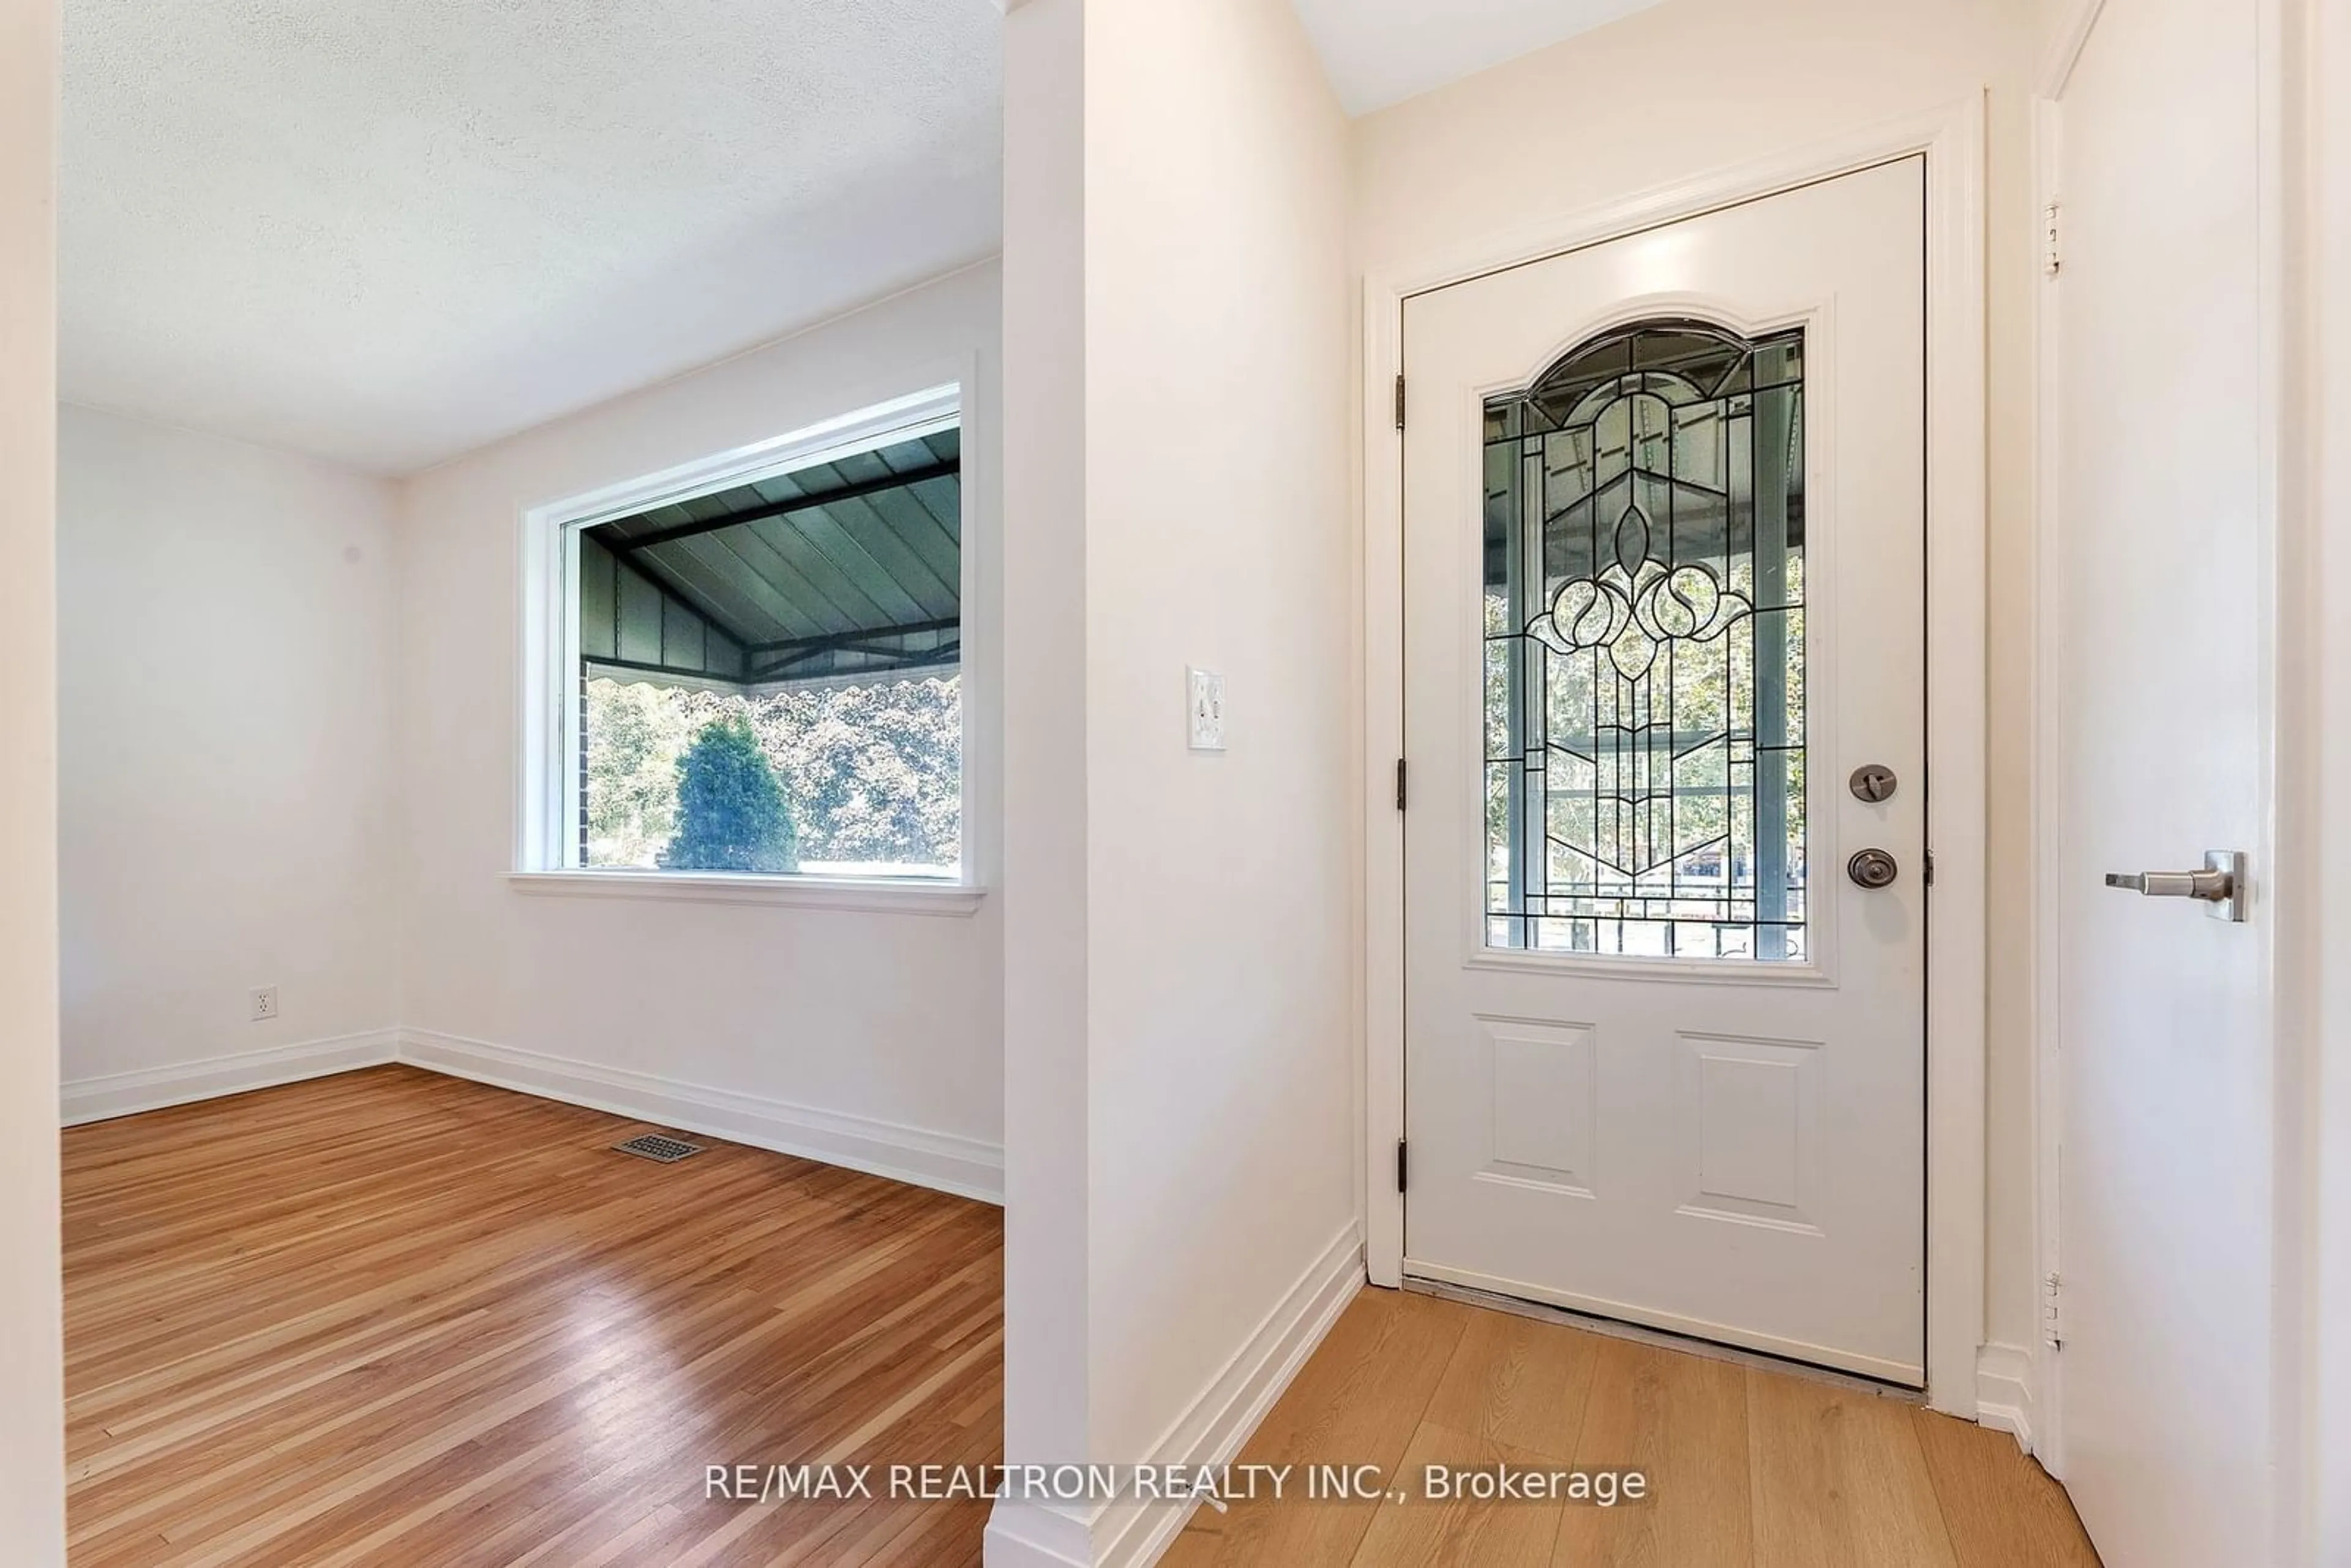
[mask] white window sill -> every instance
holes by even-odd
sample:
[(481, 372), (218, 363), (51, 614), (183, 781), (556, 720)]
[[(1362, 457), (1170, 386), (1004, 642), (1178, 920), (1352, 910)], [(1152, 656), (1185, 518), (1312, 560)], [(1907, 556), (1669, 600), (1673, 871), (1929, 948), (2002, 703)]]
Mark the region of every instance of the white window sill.
[(963, 883), (744, 874), (722, 875), (619, 871), (509, 872), (507, 881), (517, 893), (550, 896), (646, 899), (656, 901), (759, 904), (841, 911), (959, 917), (976, 914), (986, 895), (986, 889)]

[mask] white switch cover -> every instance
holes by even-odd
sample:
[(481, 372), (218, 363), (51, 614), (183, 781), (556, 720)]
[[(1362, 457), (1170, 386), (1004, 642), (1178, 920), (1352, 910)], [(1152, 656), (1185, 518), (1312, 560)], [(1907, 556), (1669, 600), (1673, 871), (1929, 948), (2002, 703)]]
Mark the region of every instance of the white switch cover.
[(1189, 745), (1192, 750), (1222, 752), (1226, 747), (1224, 678), (1219, 674), (1194, 668), (1187, 669)]

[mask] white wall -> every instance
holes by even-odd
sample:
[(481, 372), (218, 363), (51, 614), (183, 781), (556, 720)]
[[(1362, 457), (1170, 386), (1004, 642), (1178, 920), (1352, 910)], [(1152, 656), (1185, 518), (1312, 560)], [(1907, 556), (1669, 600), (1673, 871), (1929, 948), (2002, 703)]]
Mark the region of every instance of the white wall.
[[(227, 1057), (388, 1031), (398, 1020), (398, 964), (392, 900), (398, 855), (392, 793), (391, 486), (319, 461), (70, 407), (62, 411), (59, 444), (59, 661), (65, 1113), (68, 1120), (120, 1113), (228, 1085), (194, 1076)], [(278, 1019), (249, 1021), (248, 988), (278, 987)]]
[(46, 0), (0, 0), (0, 1533), (12, 1562), (51, 1568), (65, 1562), (57, 1107), (57, 992), (54, 538), (55, 433), (54, 183), (57, 37), (55, 7)]
[(1087, 474), (1083, 0), (1031, 0), (1007, 16), (1004, 314), (1005, 678), (1004, 920), (1006, 1183), (1006, 1454), (1018, 1461), (1056, 1463), (1088, 1452), (1088, 844), (1086, 734)]
[(2036, 1332), (2032, 1186), (2032, 948), (2028, 919), (2032, 543), (2031, 288), (2034, 278), (2028, 93), (2035, 18), (2023, 0), (1672, 0), (1668, 3), (1355, 122), (1356, 261), (1368, 272), (1398, 271), (1488, 237), (1504, 241), (1540, 222), (1989, 92), (1989, 969), (1987, 1338), (2027, 1345)]
[[(1351, 1218), (1355, 1209), (1353, 998), (1356, 861), (1355, 663), (1345, 122), (1285, 0), (1094, 5), (1087, 17), (1087, 713), (1093, 1437), (1098, 1453), (1140, 1458)], [(1184, 718), (1187, 664), (1225, 675), (1228, 752), (1188, 753)]]
[[(1344, 121), (1285, 0), (1041, 0), (1014, 12), (1008, 39), (1008, 464), (1014, 517), (1007, 592), (1017, 612), (1012, 675), (1040, 687), (1015, 698), (1009, 845), (1012, 1176), (1010, 1456), (1017, 1460), (1210, 1458), (1237, 1390), (1264, 1372), (1268, 1321), (1287, 1327), (1320, 1264), (1359, 1269), (1355, 1228), (1356, 686)], [(1187, 664), (1226, 676), (1229, 750), (1188, 752), (1184, 717)], [(1123, 1560), (1169, 1519), (1113, 1511), (1061, 1549)], [(999, 1515), (990, 1561), (1034, 1562), (1045, 1531)], [(1083, 1197), (1056, 1199), (1050, 1221), (1026, 1209), (1083, 1152)], [(1073, 565), (1082, 563), (1083, 623), (1068, 613)], [(1068, 1291), (1082, 1282), (1084, 1321), (1068, 1326)]]
[[(602, 896), (527, 896), (509, 883), (517, 836), (521, 517), (525, 510), (755, 444), (893, 398), (980, 374), (966, 402), (966, 483), (976, 489), (981, 593), (967, 609), (964, 666), (974, 726), (967, 833), (984, 833), (996, 813), (998, 668), (993, 565), (998, 271), (990, 262), (686, 377), (618, 400), (417, 476), (402, 485), (397, 544), (398, 772), (405, 853), (399, 894), (405, 978), (402, 1026), (423, 1060), (738, 1136), (793, 1129), (831, 1155), (914, 1171), (989, 1189), (998, 1181), (1002, 1129), (1000, 920), (992, 896), (975, 915), (941, 916)], [(984, 836), (977, 860), (984, 881), (991, 870)]]

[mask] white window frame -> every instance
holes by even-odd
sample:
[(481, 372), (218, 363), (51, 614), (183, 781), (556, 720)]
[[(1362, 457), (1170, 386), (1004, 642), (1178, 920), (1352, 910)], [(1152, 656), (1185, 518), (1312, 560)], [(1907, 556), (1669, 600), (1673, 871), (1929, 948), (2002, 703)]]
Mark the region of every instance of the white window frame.
[[(974, 710), (970, 660), (962, 661), (961, 867), (955, 877), (812, 876), (801, 873), (704, 873), (581, 865), (578, 848), (580, 692), (579, 611), (575, 588), (580, 535), (588, 528), (659, 506), (686, 500), (951, 428), (967, 431), (966, 386), (950, 382), (743, 447), (525, 511), (522, 523), (522, 676), (517, 828), (511, 884), (525, 893), (726, 903), (781, 904), (875, 912), (969, 915), (983, 898), (973, 840)], [(974, 538), (977, 493), (967, 456), (961, 497), (960, 594), (967, 629), (977, 601)]]

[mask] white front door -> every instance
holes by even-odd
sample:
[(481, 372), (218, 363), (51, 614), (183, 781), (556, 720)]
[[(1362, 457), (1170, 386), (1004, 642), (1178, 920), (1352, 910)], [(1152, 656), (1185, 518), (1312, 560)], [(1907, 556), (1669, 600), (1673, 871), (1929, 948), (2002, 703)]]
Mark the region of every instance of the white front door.
[[(2056, 504), (2047, 519), (2060, 584), (2045, 634), (2058, 639), (2057, 821), (2052, 824), (2059, 997), (2062, 1465), (2070, 1492), (2105, 1562), (2137, 1568), (2190, 1568), (2282, 1561), (2273, 1543), (2275, 1094), (2271, 907), (2265, 900), (2273, 700), (2265, 461), (2258, 9), (2213, 0), (2139, 0), (2103, 7), (2058, 102), (2061, 269), (2053, 280)], [(2105, 883), (2106, 874), (2200, 868), (2210, 849), (2250, 852), (2247, 920), (2219, 919), (2195, 898), (2151, 898)]]
[(1923, 1382), (1925, 821), (1923, 162), (1915, 157), (1415, 297), (1405, 307), (1407, 1126), (1405, 1272), (1719, 1340), (1913, 1385)]

